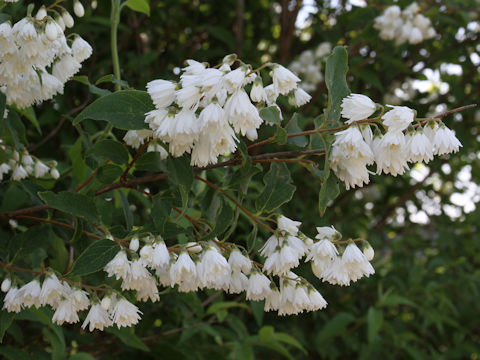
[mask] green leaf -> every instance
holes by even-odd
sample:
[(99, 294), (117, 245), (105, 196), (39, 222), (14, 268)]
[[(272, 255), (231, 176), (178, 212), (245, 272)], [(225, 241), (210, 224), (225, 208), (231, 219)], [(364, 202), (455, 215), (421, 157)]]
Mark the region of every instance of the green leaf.
[(329, 202), (337, 197), (340, 193), (339, 185), (338, 181), (336, 177), (332, 172), (330, 174), (326, 181), (323, 182), (319, 192), (318, 205), (319, 211), (321, 216), (323, 216), (327, 207)]
[(183, 157), (175, 158), (169, 157), (167, 160), (167, 166), (169, 174), (168, 180), (174, 184), (180, 184), (184, 186), (187, 193), (191, 188), (194, 177), (193, 173), (193, 169), (187, 156), (181, 156)]
[(228, 301), (230, 302), (218, 302), (211, 305), (209, 307), (206, 312), (206, 315), (215, 314), (221, 310), (224, 310), (236, 307), (240, 307), (245, 309), (249, 309), (249, 307), (244, 303), (237, 302), (233, 301)]
[(108, 160), (118, 164), (124, 164), (128, 163), (129, 159), (129, 155), (126, 149), (120, 142), (108, 139), (97, 142), (92, 148), (87, 151), (87, 155), (94, 155), (103, 161)]
[(270, 107), (263, 108), (259, 111), (260, 116), (266, 123), (271, 125), (276, 124), (280, 124), (281, 122), (280, 114), (279, 109), (275, 106), (268, 106)]
[(93, 198), (85, 195), (66, 191), (60, 192), (56, 194), (52, 192), (48, 191), (38, 193), (39, 197), (48, 205), (53, 208), (64, 212), (74, 216), (80, 217), (88, 221), (100, 224), (101, 222)]
[(329, 122), (337, 122), (340, 120), (341, 110), (341, 103), (343, 99), (350, 94), (350, 92), (346, 80), (346, 76), (348, 69), (348, 55), (345, 46), (336, 46), (333, 50), (332, 54), (327, 58), (325, 80), (328, 91), (328, 103), (326, 120)]
[(135, 163), (135, 170), (140, 171), (147, 171), (151, 172), (160, 171), (165, 171), (165, 161), (161, 157), (160, 153), (156, 152), (148, 152), (141, 155)]
[(124, 191), (118, 190), (118, 192), (120, 196), (121, 202), (126, 224), (127, 231), (131, 231), (131, 230), (133, 226), (133, 215), (127, 198), (123, 192)]
[(30, 360), (32, 359), (30, 355), (25, 351), (21, 349), (9, 346), (3, 346), (5, 347), (0, 347), (0, 354), (4, 356), (6, 358), (4, 359), (13, 360)]
[(14, 146), (18, 150), (23, 148), (23, 144), (27, 144), (27, 140), (25, 134), (25, 127), (23, 123), (17, 113), (17, 112), (10, 108), (7, 117), (4, 121), (7, 130), (5, 134), (2, 134), (3, 139), (6, 143)]
[(78, 124), (86, 119), (101, 120), (107, 121), (117, 128), (127, 130), (134, 130), (147, 129), (148, 127), (144, 121), (146, 113), (154, 109), (152, 101), (148, 93), (143, 91), (133, 90), (123, 90), (99, 98), (83, 110), (74, 120), (74, 125)]
[(380, 310), (375, 309), (374, 307), (370, 307), (370, 308), (367, 314), (367, 334), (368, 342), (371, 343), (373, 342), (376, 336), (380, 330), (382, 326), (383, 322), (383, 312)]
[(417, 307), (417, 304), (405, 297), (399, 295), (393, 294), (392, 294), (383, 298), (378, 302), (378, 306), (384, 307), (402, 305), (406, 305), (414, 307)]
[(152, 213), (153, 221), (157, 230), (163, 233), (164, 229), (165, 223), (171, 212), (172, 208), (172, 199), (168, 199), (164, 198), (161, 194), (158, 194), (153, 197), (153, 202)]
[(62, 239), (56, 236), (54, 236), (51, 246), (52, 250), (50, 255), (50, 266), (54, 269), (61, 273), (64, 272), (68, 264), (69, 254)]
[(101, 166), (98, 170), (97, 176), (98, 180), (105, 184), (110, 184), (112, 183), (119, 177), (123, 174), (124, 170), (120, 167), (116, 165), (111, 164), (108, 164)]
[(275, 142), (281, 145), (283, 145), (287, 143), (287, 134), (286, 130), (281, 127), (277, 125), (277, 131), (275, 135)]
[(76, 76), (72, 77), (72, 80), (76, 81), (88, 86), (91, 93), (95, 95), (104, 96), (111, 94), (111, 91), (104, 89), (102, 89), (90, 83), (90, 82), (87, 76), (83, 75), (79, 76)]
[(217, 237), (226, 231), (232, 222), (234, 217), (234, 213), (233, 210), (228, 203), (224, 202), (219, 211), (215, 221), (215, 225), (213, 230), (201, 239), (206, 241), (211, 239)]
[[(303, 130), (299, 127), (298, 122), (299, 115), (296, 112), (291, 118), (287, 125), (285, 129), (287, 133), (287, 134), (291, 134), (300, 132)], [(307, 136), (298, 136), (294, 137), (288, 138), (287, 143), (292, 144), (293, 144), (300, 147), (304, 147), (308, 145), (308, 140)]]
[(259, 212), (271, 212), (279, 207), (283, 204), (291, 200), (296, 189), (294, 185), (290, 184), (291, 180), (290, 173), (287, 166), (283, 163), (272, 163), (270, 169), (263, 179), (265, 186), (262, 192), (256, 200), (256, 207)]
[(47, 328), (43, 328), (42, 331), (43, 335), (45, 336), (52, 346), (53, 350), (52, 356), (52, 360), (61, 360), (65, 359), (66, 355), (66, 348), (65, 343), (60, 340), (56, 335)]
[(148, 16), (150, 16), (150, 6), (148, 1), (146, 0), (128, 0), (121, 6), (126, 6), (135, 11), (143, 13), (147, 15)]
[(79, 136), (74, 145), (68, 150), (68, 155), (72, 163), (73, 173), (76, 179), (80, 182), (84, 180), (87, 169), (87, 166), (84, 161), (82, 155), (82, 140)]
[(76, 276), (84, 276), (101, 270), (108, 262), (114, 258), (117, 253), (121, 250), (120, 246), (114, 241), (107, 239), (103, 239), (94, 242), (78, 257), (74, 263), (69, 275)]
[(32, 106), (29, 107), (24, 109), (19, 109), (20, 113), (28, 119), (35, 127), (40, 134), (42, 134), (42, 132), (36, 116), (36, 114)]
[(7, 329), (8, 329), (12, 322), (15, 316), (15, 312), (8, 312), (5, 310), (0, 310), (0, 343), (2, 343), (4, 335)]
[(150, 350), (147, 345), (143, 343), (139, 337), (134, 333), (134, 328), (122, 328), (118, 329), (113, 327), (110, 327), (105, 329), (106, 332), (113, 334), (119, 338), (125, 345), (144, 351), (149, 352)]

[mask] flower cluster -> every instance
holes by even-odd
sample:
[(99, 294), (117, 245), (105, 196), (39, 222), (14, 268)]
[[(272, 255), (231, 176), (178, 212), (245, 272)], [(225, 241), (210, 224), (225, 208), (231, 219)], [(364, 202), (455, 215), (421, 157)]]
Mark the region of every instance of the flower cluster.
[[(335, 139), (330, 157), (330, 166), (340, 180), (344, 181), (347, 189), (369, 183), (369, 171), (366, 166), (376, 163), (376, 174), (382, 174), (401, 175), (409, 168), (407, 163), (423, 162), (427, 163), (433, 159), (434, 155), (440, 155), (457, 152), (462, 145), (456, 137), (454, 132), (446, 127), (440, 119), (433, 118), (422, 121), (416, 118), (416, 112), (408, 107), (387, 105), (392, 109), (376, 118), (362, 123), (376, 111), (378, 106), (367, 96), (359, 94), (352, 94), (342, 100), (342, 117), (349, 119), (345, 122), (351, 125), (346, 129), (335, 133)], [(377, 128), (374, 135), (371, 128), (371, 124)], [(384, 132), (379, 131), (378, 125), (384, 128)], [(412, 126), (413, 121), (417, 121), (416, 125)]]
[[(74, 75), (81, 67), (81, 63), (91, 55), (92, 49), (88, 43), (76, 34), (74, 37), (70, 47), (64, 34), (65, 27), (72, 27), (74, 23), (73, 17), (64, 9), (59, 13), (55, 11), (55, 19), (48, 15), (47, 9), (42, 6), (37, 12), (35, 17), (27, 16), (13, 25), (9, 22), (0, 23), (0, 46), (2, 50), (0, 56), (0, 87), (4, 88), (8, 105), (15, 104), (20, 108), (25, 108), (33, 104), (50, 99), (55, 95), (63, 92), (64, 83)], [(77, 0), (74, 5), (74, 11), (77, 16), (83, 16), (83, 6)]]
[[(145, 122), (149, 125), (151, 131), (128, 132), (125, 139), (127, 143), (134, 145), (142, 144), (146, 138), (152, 138), (168, 144), (171, 156), (178, 157), (185, 153), (191, 153), (191, 164), (199, 166), (217, 163), (219, 155), (231, 153), (236, 150), (238, 140), (237, 135), (246, 136), (250, 141), (257, 138), (257, 130), (263, 122), (259, 110), (266, 106), (275, 106), (278, 95), (290, 95), (294, 106), (302, 106), (312, 98), (298, 86), (299, 78), (281, 65), (268, 63), (263, 66), (271, 69), (272, 84), (265, 87), (259, 69), (253, 71), (251, 66), (238, 60), (235, 55), (227, 55), (217, 67), (209, 67), (205, 64), (189, 59), (178, 82), (159, 79), (147, 83), (147, 89), (155, 105), (156, 109), (146, 114)], [(246, 91), (250, 87), (250, 94)]]
[(380, 31), (380, 38), (386, 40), (395, 40), (395, 44), (398, 45), (408, 42), (411, 44), (417, 44), (426, 39), (431, 39), (436, 35), (436, 31), (432, 26), (430, 19), (419, 13), (420, 9), (416, 2), (414, 2), (402, 11), (399, 6), (396, 5), (386, 8), (382, 14), (376, 18), (374, 27)]
[(57, 164), (54, 160), (46, 163), (29, 154), (27, 150), (23, 150), (21, 153), (6, 146), (0, 138), (0, 149), (6, 156), (8, 160), (0, 164), (0, 181), (2, 181), (4, 176), (11, 172), (11, 179), (16, 181), (21, 180), (30, 176), (34, 176), (36, 178), (40, 178), (49, 174), (52, 178), (57, 179), (61, 176), (56, 167)]
[[(115, 325), (119, 327), (135, 325), (140, 319), (141, 311), (122, 296), (122, 292), (133, 291), (137, 301), (160, 301), (158, 285), (177, 288), (180, 293), (209, 289), (223, 290), (231, 294), (246, 293), (246, 300), (265, 301), (264, 311), (277, 311), (279, 315), (297, 314), (304, 311), (314, 311), (326, 307), (327, 303), (320, 293), (308, 281), (291, 271), (299, 265), (302, 258), (311, 263), (313, 272), (319, 279), (334, 284), (345, 286), (365, 276), (369, 276), (375, 272), (369, 261), (373, 259), (373, 250), (367, 242), (362, 252), (353, 241), (341, 241), (341, 235), (332, 227), (318, 227), (315, 242), (299, 231), (300, 222), (279, 215), (277, 222), (277, 229), (260, 250), (264, 263), (254, 262), (245, 251), (234, 244), (220, 242), (216, 239), (205, 242), (194, 242), (168, 247), (160, 236), (135, 237), (130, 240), (129, 247), (121, 250), (104, 268), (105, 273), (121, 282), (119, 289), (100, 288), (105, 295), (101, 300), (92, 291), (93, 286), (87, 286), (85, 291), (56, 276), (51, 270), (20, 287), (9, 277), (4, 279), (1, 288), (6, 293), (3, 308), (10, 312), (19, 312), (22, 308), (48, 306), (55, 310), (52, 321), (59, 324), (80, 322), (78, 313), (91, 307), (82, 325), (91, 331)], [(345, 248), (340, 244), (348, 244)]]
[(39, 277), (18, 288), (9, 277), (3, 280), (1, 290), (6, 293), (3, 308), (10, 312), (19, 312), (23, 308), (49, 306), (55, 310), (52, 318), (52, 322), (59, 324), (80, 322), (78, 312), (90, 309), (83, 323), (82, 328), (89, 327), (90, 332), (96, 329), (103, 329), (114, 324), (119, 328), (130, 326), (138, 322), (141, 313), (137, 307), (129, 302), (120, 295), (114, 294), (104, 297), (101, 302), (96, 297), (89, 299), (89, 293), (78, 287), (72, 287), (65, 281), (60, 281), (53, 272), (48, 272), (41, 285)]
[(332, 47), (329, 42), (323, 42), (314, 51), (310, 50), (307, 50), (301, 53), (297, 60), (293, 61), (288, 68), (302, 79), (300, 86), (304, 91), (310, 92), (315, 91), (319, 83), (323, 81), (322, 64), (330, 53)]

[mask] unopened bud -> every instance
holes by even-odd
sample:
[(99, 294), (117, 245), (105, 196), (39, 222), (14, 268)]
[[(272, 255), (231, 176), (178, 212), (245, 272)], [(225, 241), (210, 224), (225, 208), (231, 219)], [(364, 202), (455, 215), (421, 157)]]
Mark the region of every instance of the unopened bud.
[(10, 278), (5, 278), (2, 283), (1, 286), (1, 290), (2, 292), (6, 292), (10, 289), (11, 285), (11, 281)]

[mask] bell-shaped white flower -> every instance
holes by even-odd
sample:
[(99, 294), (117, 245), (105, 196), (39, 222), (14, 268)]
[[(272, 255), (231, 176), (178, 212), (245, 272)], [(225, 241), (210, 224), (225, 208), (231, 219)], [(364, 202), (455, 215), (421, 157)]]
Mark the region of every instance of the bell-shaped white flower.
[(140, 315), (142, 312), (134, 305), (128, 301), (124, 298), (119, 299), (115, 305), (111, 315), (112, 315), (113, 323), (117, 325), (118, 328), (125, 327), (129, 327), (133, 325), (137, 324), (140, 319)]
[(297, 83), (301, 81), (296, 75), (289, 70), (282, 66), (277, 64), (274, 64), (272, 72), (273, 84), (277, 93), (284, 95), (288, 94), (291, 91), (297, 88)]
[(364, 95), (360, 94), (352, 94), (342, 99), (341, 109), (342, 107), (341, 113), (342, 117), (348, 119), (345, 123), (349, 124), (353, 122), (366, 119), (375, 112), (376, 108), (376, 104), (368, 97)]
[(400, 106), (386, 105), (393, 108), (387, 112), (382, 116), (383, 124), (388, 127), (388, 132), (397, 132), (405, 130), (409, 125), (413, 122), (415, 114), (414, 110), (404, 106)]
[(92, 305), (82, 325), (83, 330), (88, 326), (90, 332), (96, 329), (103, 331), (105, 327), (110, 327), (113, 323), (109, 316), (108, 312), (103, 308), (101, 304), (97, 303)]

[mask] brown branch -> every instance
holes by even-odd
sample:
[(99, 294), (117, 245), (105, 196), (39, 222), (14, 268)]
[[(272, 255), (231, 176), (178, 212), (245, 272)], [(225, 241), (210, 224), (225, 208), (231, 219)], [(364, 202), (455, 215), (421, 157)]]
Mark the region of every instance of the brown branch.
[(236, 23), (234, 27), (235, 38), (236, 42), (236, 53), (240, 59), (243, 55), (243, 48), (244, 26), (244, 16), (245, 4), (245, 0), (237, 0), (236, 17)]
[(129, 164), (126, 169), (122, 175), (120, 179), (120, 182), (124, 183), (126, 182), (126, 178), (130, 170), (143, 152), (150, 142), (150, 140), (146, 140), (145, 142), (137, 152), (135, 156)]
[[(95, 177), (98, 172), (98, 168), (97, 170), (93, 171), (91, 175), (82, 183), (74, 190), (74, 192), (78, 192), (79, 191), (89, 183)], [(104, 163), (103, 165), (105, 165), (109, 163), (110, 161), (108, 158)]]
[(269, 226), (258, 220), (258, 218), (243, 206), (241, 205), (239, 201), (229, 194), (224, 190), (216, 185), (205, 179), (197, 175), (195, 175), (195, 179), (199, 180), (203, 182), (212, 188), (221, 193), (226, 197), (236, 204), (238, 208), (254, 222), (261, 226), (267, 230), (275, 234), (275, 230), (274, 230)]
[[(16, 218), (35, 221), (39, 222), (48, 223), (54, 225), (60, 226), (74, 231), (75, 227), (68, 224), (67, 224), (53, 220), (35, 217), (22, 215), (16, 215), (10, 217)], [(98, 240), (102, 239), (102, 237), (96, 235), (88, 232), (82, 229), (82, 233), (85, 235), (95, 239)]]
[(281, 32), (279, 40), (280, 41), (279, 52), (279, 58), (280, 62), (286, 62), (289, 57), (291, 46), (292, 41), (295, 29), (295, 23), (300, 9), (302, 5), (302, 1), (300, 0), (296, 1), (294, 8), (291, 12), (289, 9), (290, 0), (282, 0), (281, 7), (282, 7), (281, 18)]
[[(188, 215), (184, 214), (185, 218), (195, 227), (199, 229), (204, 235), (208, 234), (208, 231), (203, 228), (203, 227), (199, 225), (197, 221)], [(171, 207), (177, 212), (177, 213), (182, 214), (182, 210), (174, 206)]]

